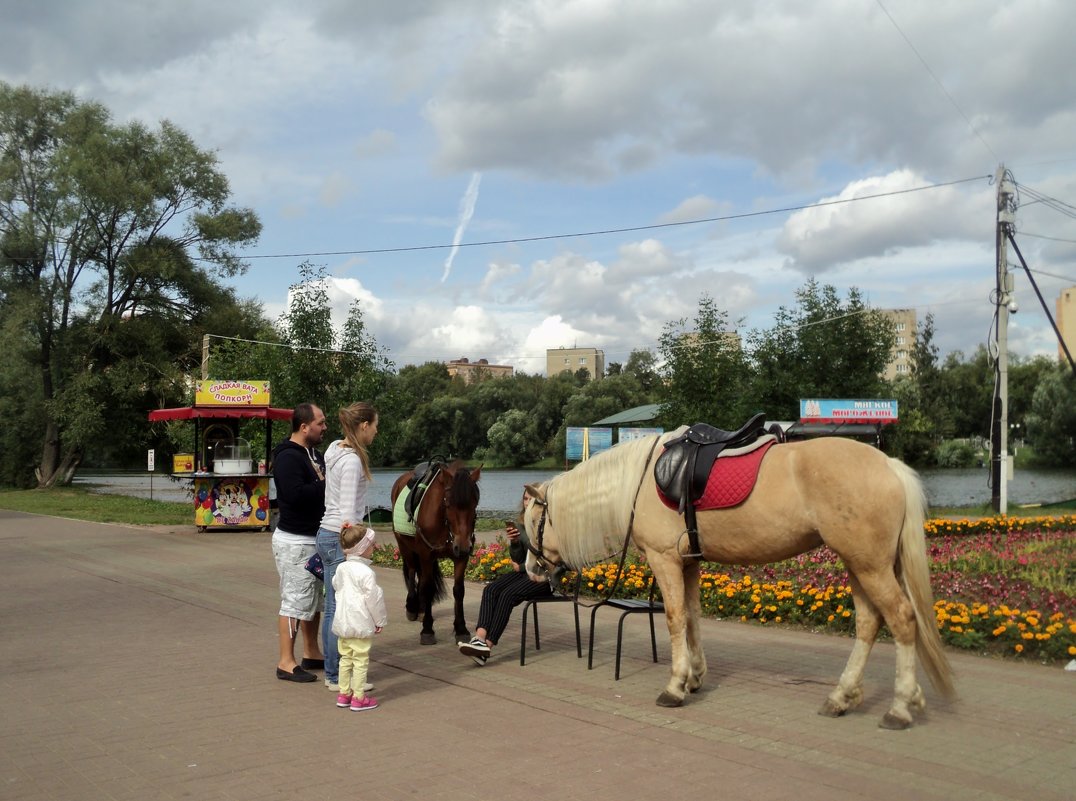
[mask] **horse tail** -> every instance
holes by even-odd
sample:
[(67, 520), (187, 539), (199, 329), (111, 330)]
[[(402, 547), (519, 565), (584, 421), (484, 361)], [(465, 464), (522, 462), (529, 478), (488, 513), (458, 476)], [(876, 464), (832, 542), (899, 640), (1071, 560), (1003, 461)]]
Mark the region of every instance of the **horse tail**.
[(905, 496), (905, 516), (899, 539), (898, 572), (904, 588), (912, 603), (916, 620), (916, 650), (933, 687), (944, 696), (951, 699), (955, 694), (952, 670), (939, 635), (933, 607), (934, 601), (930, 581), (930, 573), (924, 529), (927, 505), (924, 488), (917, 474), (900, 460), (890, 457), (889, 466), (903, 485)]
[(440, 561), (432, 558), (433, 564), (433, 569), (430, 574), (431, 594), (431, 603), (435, 604), (446, 599), (447, 595), (446, 584), (440, 568)]

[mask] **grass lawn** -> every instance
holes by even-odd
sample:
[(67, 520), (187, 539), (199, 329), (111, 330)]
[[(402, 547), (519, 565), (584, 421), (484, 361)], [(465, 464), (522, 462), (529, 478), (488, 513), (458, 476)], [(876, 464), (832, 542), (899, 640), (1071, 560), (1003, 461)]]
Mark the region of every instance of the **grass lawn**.
[(0, 490), (0, 509), (56, 516), (98, 522), (120, 523), (138, 525), (172, 525), (193, 524), (193, 514), (189, 503), (167, 502), (102, 493), (96, 493), (84, 488), (65, 487), (61, 488), (22, 490)]

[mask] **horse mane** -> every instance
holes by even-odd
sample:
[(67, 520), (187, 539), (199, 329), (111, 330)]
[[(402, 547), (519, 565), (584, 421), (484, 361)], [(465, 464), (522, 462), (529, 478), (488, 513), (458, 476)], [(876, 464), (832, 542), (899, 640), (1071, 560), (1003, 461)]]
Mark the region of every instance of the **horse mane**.
[(450, 466), (453, 473), (452, 483), (447, 493), (447, 500), (450, 505), (456, 508), (464, 508), (477, 507), (480, 496), (480, 490), (478, 484), (472, 479), (469, 471), (463, 466), (462, 462), (457, 461)]
[(557, 547), (564, 562), (576, 568), (580, 568), (619, 550), (627, 533), (636, 494), (648, 456), (662, 434), (658, 434), (621, 443), (581, 463), (571, 470), (555, 477), (545, 484), (545, 492), (548, 509), (548, 524), (555, 533)]

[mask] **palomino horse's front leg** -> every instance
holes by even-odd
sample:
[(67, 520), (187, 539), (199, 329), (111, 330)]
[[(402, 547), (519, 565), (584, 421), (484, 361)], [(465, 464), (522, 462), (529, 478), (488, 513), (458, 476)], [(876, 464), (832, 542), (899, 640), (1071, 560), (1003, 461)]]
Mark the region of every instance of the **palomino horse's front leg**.
[(646, 554), (662, 596), (670, 638), (671, 674), (667, 685), (656, 701), (658, 706), (675, 707), (682, 705), (692, 671), (687, 639), (689, 607), (685, 604), (684, 570), (678, 554), (672, 554), (671, 558), (660, 554)]
[(684, 584), (684, 600), (687, 611), (686, 622), (686, 643), (690, 668), (687, 684), (687, 691), (695, 692), (700, 688), (707, 671), (706, 657), (703, 650), (700, 628), (700, 621), (702, 613), (699, 582), (701, 570), (699, 561), (691, 560), (683, 568)]
[(467, 558), (454, 560), (454, 582), (453, 586), (454, 608), (454, 632), (458, 640), (466, 641), (470, 639), (471, 635), (466, 625), (463, 606), (465, 589), (465, 576), (467, 565)]

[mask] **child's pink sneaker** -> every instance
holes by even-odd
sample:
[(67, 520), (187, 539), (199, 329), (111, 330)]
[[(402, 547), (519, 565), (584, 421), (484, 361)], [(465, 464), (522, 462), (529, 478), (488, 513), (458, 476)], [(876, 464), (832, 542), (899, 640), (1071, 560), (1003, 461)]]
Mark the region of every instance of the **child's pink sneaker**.
[(354, 697), (350, 694), (339, 693), (337, 697), (336, 702), (336, 706), (340, 708), (348, 708), (352, 703)]
[(378, 707), (378, 702), (374, 697), (367, 695), (362, 698), (356, 696), (351, 698), (350, 703), (350, 707), (351, 711), (363, 711), (375, 709)]

